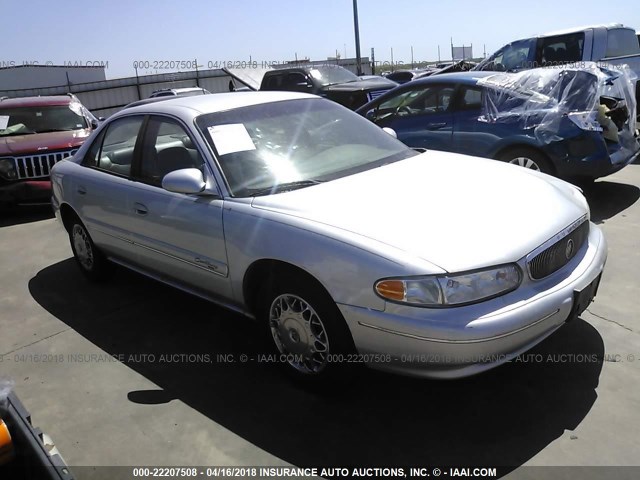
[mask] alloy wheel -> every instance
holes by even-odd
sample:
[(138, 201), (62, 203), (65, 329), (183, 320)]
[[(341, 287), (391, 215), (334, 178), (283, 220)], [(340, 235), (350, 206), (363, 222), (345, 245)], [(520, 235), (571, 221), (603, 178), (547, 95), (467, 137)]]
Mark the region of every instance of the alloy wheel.
[(320, 317), (312, 306), (301, 297), (291, 294), (281, 294), (274, 299), (271, 305), (269, 313), (269, 323), (272, 335), (279, 352), (285, 356), (284, 358), (289, 365), (298, 371), (305, 374), (318, 374), (326, 368), (328, 362), (329, 342), (326, 329)]
[(88, 235), (85, 229), (81, 225), (75, 224), (72, 231), (73, 242), (76, 256), (79, 262), (84, 269), (88, 271), (91, 271), (94, 265), (94, 258), (92, 245)]
[(533, 160), (527, 157), (520, 156), (513, 159), (509, 161), (509, 163), (523, 167), (531, 169), (535, 171), (541, 171), (540, 166)]

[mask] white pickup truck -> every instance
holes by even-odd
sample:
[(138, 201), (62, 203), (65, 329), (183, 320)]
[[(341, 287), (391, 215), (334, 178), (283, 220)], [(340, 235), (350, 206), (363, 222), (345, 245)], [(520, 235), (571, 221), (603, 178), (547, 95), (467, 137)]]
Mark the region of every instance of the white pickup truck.
[[(518, 40), (506, 45), (480, 63), (474, 70), (505, 71), (513, 72), (533, 68), (558, 65), (577, 64), (590, 61), (618, 65), (626, 64), (640, 79), (640, 38), (634, 29), (620, 24), (607, 24), (566, 30)], [(636, 98), (640, 98), (640, 83), (636, 83)]]
[(546, 66), (590, 61), (614, 64), (627, 64), (640, 78), (640, 43), (635, 29), (619, 24), (609, 24), (567, 30), (549, 33), (533, 37), (517, 40), (506, 45), (480, 63), (475, 70), (513, 71)]

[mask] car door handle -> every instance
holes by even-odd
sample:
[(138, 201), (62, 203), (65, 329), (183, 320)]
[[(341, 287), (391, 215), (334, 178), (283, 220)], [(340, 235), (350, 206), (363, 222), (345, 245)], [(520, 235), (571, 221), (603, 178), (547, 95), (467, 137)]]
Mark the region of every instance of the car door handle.
[(430, 130), (435, 130), (440, 129), (447, 126), (448, 124), (445, 122), (442, 122), (438, 123), (428, 123), (427, 125), (427, 129)]
[(146, 206), (140, 203), (136, 203), (138, 202), (134, 203), (134, 212), (139, 215), (146, 215), (148, 212), (148, 210)]
[(85, 187), (81, 186), (78, 186), (77, 189), (77, 193), (80, 195), (86, 195), (87, 192)]

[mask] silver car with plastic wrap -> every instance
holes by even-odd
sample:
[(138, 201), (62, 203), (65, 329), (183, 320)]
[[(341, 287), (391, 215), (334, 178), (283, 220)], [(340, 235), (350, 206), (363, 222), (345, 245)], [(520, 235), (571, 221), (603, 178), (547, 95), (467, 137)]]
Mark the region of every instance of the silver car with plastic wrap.
[(333, 102), (306, 94), (275, 92), (247, 92), (172, 99), (125, 109), (104, 122), (71, 160), (60, 162), (52, 171), (54, 209), (70, 236), (71, 247), (80, 268), (89, 278), (101, 278), (113, 261), (261, 321), (272, 337), (275, 354), (290, 372), (302, 378), (319, 380), (333, 377), (355, 363), (413, 375), (448, 378), (471, 375), (499, 365), (528, 350), (584, 311), (595, 296), (608, 251), (601, 229), (590, 222), (587, 201), (577, 188), (553, 177), (503, 163), (434, 151), (417, 153), (360, 116)]

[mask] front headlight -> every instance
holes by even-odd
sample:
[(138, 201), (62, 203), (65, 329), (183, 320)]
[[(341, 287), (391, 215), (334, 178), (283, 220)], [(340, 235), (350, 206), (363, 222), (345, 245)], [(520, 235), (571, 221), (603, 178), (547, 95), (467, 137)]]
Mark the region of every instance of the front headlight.
[(15, 165), (12, 159), (8, 159), (0, 159), (0, 176), (7, 180), (13, 180), (17, 178), (17, 173), (15, 169)]
[(459, 274), (450, 274), (397, 278), (388, 278), (377, 281), (374, 287), (375, 292), (385, 300), (417, 306), (430, 307), (443, 307), (456, 306), (480, 302), (515, 290), (521, 284), (522, 276), (520, 268), (515, 264), (508, 264), (502, 266)]

